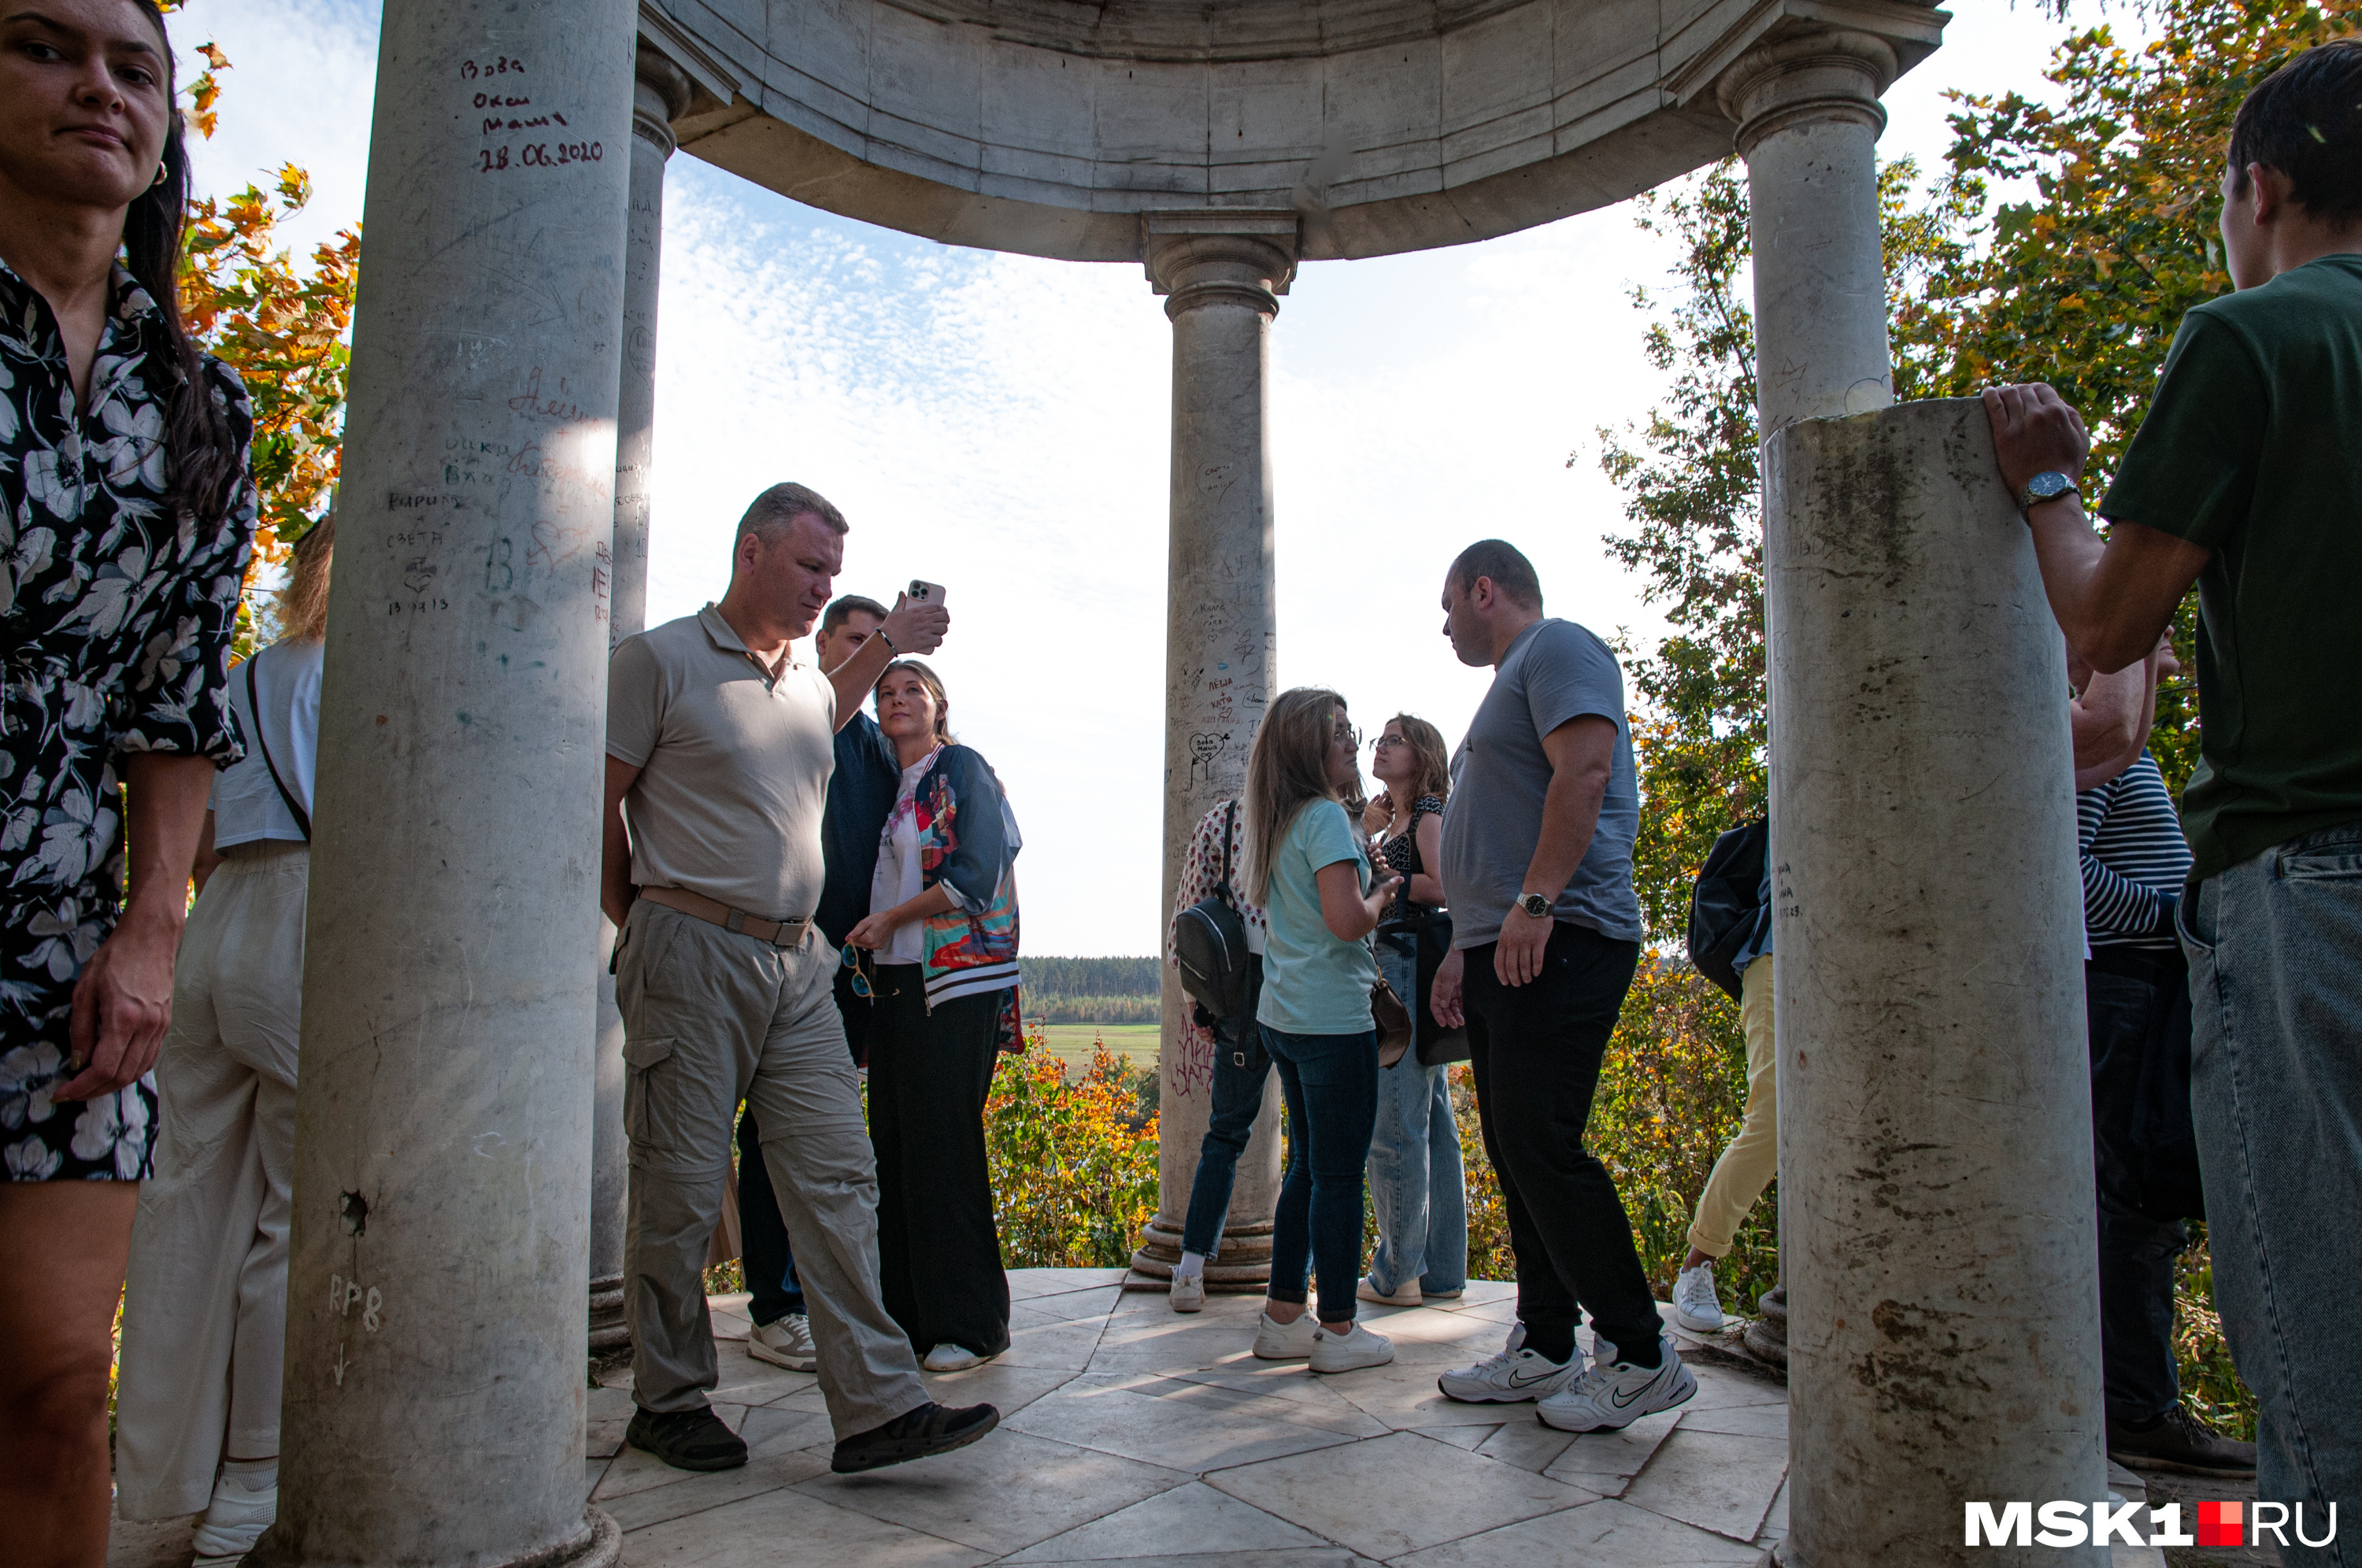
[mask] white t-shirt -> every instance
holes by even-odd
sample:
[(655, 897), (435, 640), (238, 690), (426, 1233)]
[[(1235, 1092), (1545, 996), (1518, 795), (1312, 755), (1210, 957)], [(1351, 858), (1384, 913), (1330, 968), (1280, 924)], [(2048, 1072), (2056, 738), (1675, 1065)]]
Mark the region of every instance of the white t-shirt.
[[(248, 751), (244, 760), (216, 774), (208, 803), (215, 815), (215, 849), (265, 840), (304, 842), (306, 836), (274, 784), (263, 750), (267, 744), (270, 763), (308, 816), (313, 809), (325, 645), (317, 642), (282, 642), (268, 647), (229, 672), (229, 700)], [(248, 702), (248, 668), (261, 709), (259, 722)]]
[[(915, 788), (940, 756), (940, 745), (901, 772), (896, 802), (880, 834), (879, 854), (872, 882), (870, 913), (879, 913), (919, 897), (924, 889), (920, 850), (920, 834), (915, 812)], [(923, 922), (913, 921), (898, 929), (887, 945), (876, 953), (877, 963), (922, 964), (925, 955)]]

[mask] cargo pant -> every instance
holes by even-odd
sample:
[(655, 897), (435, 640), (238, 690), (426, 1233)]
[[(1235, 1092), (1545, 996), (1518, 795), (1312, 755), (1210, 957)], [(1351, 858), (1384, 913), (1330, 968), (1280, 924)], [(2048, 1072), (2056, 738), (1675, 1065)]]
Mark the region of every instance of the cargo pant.
[(631, 1162), (625, 1246), (625, 1310), (635, 1346), (635, 1400), (644, 1409), (664, 1413), (701, 1408), (719, 1375), (701, 1280), (705, 1254), (722, 1211), (734, 1114), (742, 1098), (751, 1105), (807, 1302), (822, 1392), (839, 1439), (878, 1427), (929, 1401), (908, 1341), (882, 1306), (878, 1276), (876, 1176), (857, 1083), (831, 988), (836, 955), (814, 935), (785, 950), (642, 899), (629, 911), (617, 959), (617, 995), (626, 1031), (626, 1123)]

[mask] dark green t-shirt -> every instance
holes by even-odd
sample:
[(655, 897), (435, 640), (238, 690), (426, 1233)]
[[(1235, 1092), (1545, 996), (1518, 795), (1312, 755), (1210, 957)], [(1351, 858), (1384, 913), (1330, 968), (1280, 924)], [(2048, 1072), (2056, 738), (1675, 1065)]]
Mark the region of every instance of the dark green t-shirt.
[(2182, 821), (2195, 856), (2194, 878), (2204, 878), (2297, 836), (2362, 819), (2362, 256), (2321, 258), (2258, 287), (2206, 302), (2183, 316), (2152, 405), (2099, 510), (2207, 547), (2214, 553), (2202, 572), (2198, 668), (2202, 723), (2202, 761), (2183, 795)]

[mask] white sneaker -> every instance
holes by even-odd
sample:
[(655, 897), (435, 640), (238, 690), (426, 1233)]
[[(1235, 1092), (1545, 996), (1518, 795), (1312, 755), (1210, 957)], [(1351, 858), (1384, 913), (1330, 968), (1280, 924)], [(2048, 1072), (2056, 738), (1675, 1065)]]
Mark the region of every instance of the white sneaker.
[(1711, 1260), (1678, 1273), (1672, 1294), (1675, 1322), (1682, 1328), (1698, 1334), (1717, 1334), (1726, 1327), (1726, 1318), (1719, 1306)]
[(771, 1323), (751, 1328), (746, 1343), (750, 1357), (798, 1373), (816, 1372), (817, 1357), (806, 1313), (791, 1313)]
[(1278, 1361), (1307, 1360), (1313, 1354), (1318, 1327), (1315, 1316), (1309, 1309), (1292, 1321), (1283, 1325), (1272, 1319), (1266, 1310), (1260, 1315), (1259, 1330), (1253, 1347), (1253, 1357)]
[(1396, 1358), (1392, 1341), (1356, 1322), (1342, 1335), (1327, 1328), (1317, 1329), (1309, 1358), (1310, 1371), (1320, 1374), (1336, 1373), (1388, 1364)]
[(1450, 1398), (1462, 1402), (1521, 1402), (1541, 1399), (1553, 1395), (1583, 1373), (1583, 1364), (1579, 1353), (1562, 1364), (1551, 1362), (1537, 1353), (1521, 1348), (1499, 1352), (1473, 1365), (1443, 1373), (1438, 1378), (1438, 1387)]
[(1420, 1285), (1416, 1279), (1407, 1280), (1391, 1294), (1380, 1292), (1372, 1277), (1364, 1276), (1358, 1283), (1356, 1294), (1359, 1299), (1375, 1304), (1401, 1308), (1415, 1308), (1420, 1306), (1423, 1298)]
[[(1555, 1429), (1578, 1432), (1620, 1430), (1640, 1417), (1681, 1405), (1695, 1396), (1695, 1377), (1680, 1359), (1669, 1336), (1661, 1338), (1661, 1365), (1641, 1369), (1628, 1363), (1601, 1361), (1537, 1407), (1538, 1419)], [(1616, 1354), (1613, 1344), (1601, 1340), (1598, 1354), (1603, 1358)]]
[(216, 1482), (207, 1508), (193, 1532), (194, 1562), (207, 1568), (230, 1568), (249, 1551), (275, 1518), (278, 1491), (276, 1464), (259, 1477), (268, 1481), (265, 1486), (250, 1489), (243, 1483), (255, 1477), (225, 1472)]
[(1195, 1313), (1202, 1310), (1205, 1299), (1204, 1279), (1201, 1273), (1183, 1275), (1176, 1273), (1172, 1278), (1169, 1297), (1171, 1309), (1177, 1313)]
[(977, 1353), (961, 1345), (947, 1342), (935, 1345), (922, 1360), (923, 1369), (930, 1372), (944, 1373), (963, 1370), (982, 1364), (991, 1358)]

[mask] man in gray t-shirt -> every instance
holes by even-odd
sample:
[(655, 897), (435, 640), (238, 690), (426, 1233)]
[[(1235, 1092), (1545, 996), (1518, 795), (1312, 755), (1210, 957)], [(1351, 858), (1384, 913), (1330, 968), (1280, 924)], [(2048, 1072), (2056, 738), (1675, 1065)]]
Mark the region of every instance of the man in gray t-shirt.
[[(1446, 633), (1463, 664), (1493, 666), (1497, 673), (1454, 759), (1439, 869), (1454, 926), (1453, 949), (1434, 978), (1430, 1007), (1445, 1026), (1465, 1024), (1484, 1135), (1501, 1187), (1518, 1275), (1519, 1347), (1439, 1378), (1447, 1397), (1483, 1403), (1537, 1399), (1543, 1422), (1573, 1432), (1615, 1428), (1689, 1399), (1696, 1384), (1667, 1343), (1622, 1203), (1606, 1169), (1582, 1143), (1603, 1056), (1636, 968), (1641, 926), (1630, 873), (1639, 803), (1620, 668), (1602, 640), (1582, 626), (1544, 617), (1540, 583), (1528, 558), (1506, 542), (1488, 539), (1463, 551), (1446, 576)], [(1573, 1336), (1583, 1308), (1594, 1320), (1595, 1364), (1584, 1366)]]

